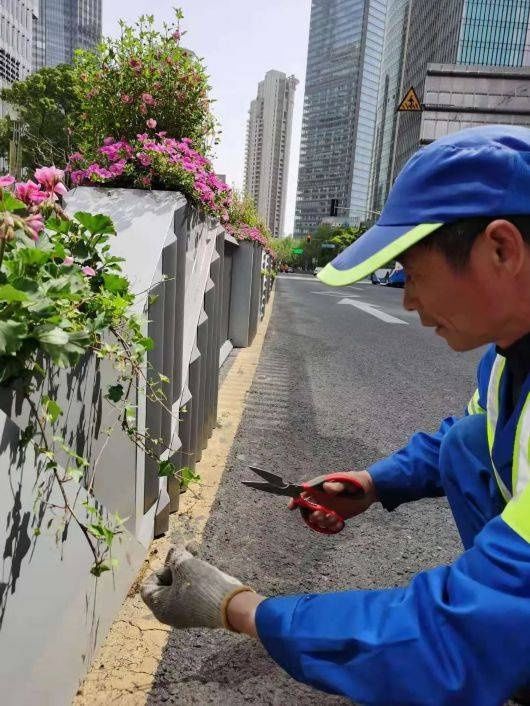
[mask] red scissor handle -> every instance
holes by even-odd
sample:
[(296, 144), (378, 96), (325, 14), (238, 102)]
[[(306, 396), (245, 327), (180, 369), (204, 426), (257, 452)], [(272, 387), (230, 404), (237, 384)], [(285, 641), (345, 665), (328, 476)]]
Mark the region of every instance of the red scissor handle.
[[(349, 474), (344, 472), (337, 472), (318, 477), (311, 481), (301, 484), (304, 489), (311, 497), (301, 495), (293, 499), (292, 509), (298, 507), (306, 524), (313, 530), (320, 533), (329, 535), (339, 533), (345, 527), (345, 519), (341, 513), (341, 507), (352, 494), (365, 493), (361, 483)], [(341, 524), (336, 528), (324, 528), (312, 521), (311, 516), (314, 511), (319, 511), (331, 516)], [(338, 495), (330, 495), (322, 489), (324, 482), (341, 482), (351, 487)]]

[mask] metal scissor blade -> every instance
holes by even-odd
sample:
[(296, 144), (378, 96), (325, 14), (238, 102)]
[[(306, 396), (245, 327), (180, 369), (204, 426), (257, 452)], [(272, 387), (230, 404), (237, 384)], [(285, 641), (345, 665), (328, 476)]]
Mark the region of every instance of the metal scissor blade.
[(276, 474), (269, 472), (257, 467), (249, 466), (250, 471), (251, 470), (265, 480), (272, 484), (277, 486), (282, 487), (286, 486), (287, 484), (282, 477)]
[(251, 481), (242, 480), (242, 483), (247, 486), (256, 489), (266, 492), (278, 495), (292, 497), (297, 497), (303, 491), (302, 487), (291, 484), (287, 484), (282, 486), (272, 484), (267, 482)]

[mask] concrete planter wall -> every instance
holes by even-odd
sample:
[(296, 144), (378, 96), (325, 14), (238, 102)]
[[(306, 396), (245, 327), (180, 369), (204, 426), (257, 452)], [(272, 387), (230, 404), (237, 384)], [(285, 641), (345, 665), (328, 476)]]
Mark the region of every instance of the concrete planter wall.
[[(116, 378), (111, 366), (88, 355), (73, 371), (54, 371), (45, 385), (31, 397), (37, 408), (44, 393), (56, 399), (65, 411), (54, 432), (90, 460), (100, 456), (93, 492), (102, 511), (127, 517), (126, 530), (112, 551), (120, 566), (97, 579), (89, 574), (92, 558), (85, 539), (72, 521), (64, 526), (52, 505), (59, 503), (47, 472), (36, 462), (31, 447), (22, 452), (18, 443), (31, 411), (15, 390), (0, 389), (0, 536), (4, 557), (0, 590), (0, 684), (9, 684), (9, 694), (1, 694), (4, 706), (60, 706), (69, 704), (96, 651), (106, 634), (146, 554), (152, 537), (167, 530), (169, 513), (178, 511), (180, 491), (179, 478), (159, 478), (157, 464), (134, 446), (119, 428), (109, 440), (106, 430), (115, 417), (104, 393)], [(232, 345), (249, 346), (254, 336), (264, 297), (261, 248), (251, 243), (238, 244), (216, 223), (203, 219), (179, 193), (79, 187), (67, 195), (67, 212), (86, 211), (110, 215), (119, 233), (112, 241), (112, 253), (124, 259), (122, 267), (139, 294), (134, 309), (144, 317), (145, 332), (156, 342), (143, 374), (168, 376), (170, 383), (164, 383), (167, 410), (149, 401), (141, 384), (130, 402), (137, 407), (136, 429), (161, 438), (172, 450), (170, 459), (177, 468), (196, 466), (217, 422), (218, 367)], [(74, 481), (64, 486), (78, 511), (87, 495), (83, 486)]]

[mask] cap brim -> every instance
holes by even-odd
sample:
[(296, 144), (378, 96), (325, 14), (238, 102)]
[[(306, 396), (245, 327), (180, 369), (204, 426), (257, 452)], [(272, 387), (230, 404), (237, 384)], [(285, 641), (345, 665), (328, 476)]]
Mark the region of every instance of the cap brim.
[(385, 226), (375, 225), (349, 246), (322, 270), (318, 273), (317, 278), (324, 283), (333, 286), (344, 286), (359, 281), (397, 257), (420, 240), (444, 225), (443, 223), (425, 223), (413, 227), (409, 225), (395, 226)]

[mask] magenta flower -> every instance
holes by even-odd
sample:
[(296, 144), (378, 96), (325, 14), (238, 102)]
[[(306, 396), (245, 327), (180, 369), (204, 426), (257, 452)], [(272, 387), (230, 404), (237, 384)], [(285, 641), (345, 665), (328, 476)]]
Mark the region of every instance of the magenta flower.
[(72, 266), (74, 262), (74, 258), (71, 256), (66, 256), (63, 261), (63, 265), (66, 266)]
[(48, 199), (48, 194), (41, 190), (41, 185), (36, 183), (29, 179), (26, 183), (21, 182), (16, 184), (15, 189), (15, 193), (16, 197), (28, 205), (37, 205)]
[(155, 129), (157, 125), (157, 121), (155, 119), (151, 118), (146, 121), (146, 123), (147, 127), (151, 129)]
[(11, 185), (15, 182), (15, 178), (9, 175), (4, 175), (6, 176), (0, 176), (0, 188), (6, 188)]
[(88, 277), (92, 277), (96, 275), (96, 271), (91, 267), (90, 266), (86, 266), (81, 269), (81, 271), (84, 275)]
[(103, 144), (106, 146), (114, 144), (115, 141), (113, 137), (111, 136), (109, 136), (104, 139)]
[(128, 94), (122, 94), (121, 97), (121, 101), (125, 104), (130, 104), (133, 102), (133, 98)]

